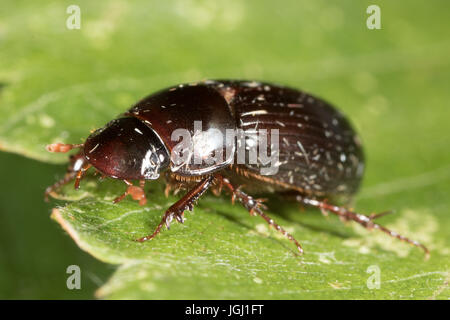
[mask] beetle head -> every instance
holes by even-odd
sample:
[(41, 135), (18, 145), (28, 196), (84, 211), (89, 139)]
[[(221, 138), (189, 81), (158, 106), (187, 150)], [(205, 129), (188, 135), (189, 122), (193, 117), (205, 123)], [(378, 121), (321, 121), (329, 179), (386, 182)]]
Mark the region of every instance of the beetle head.
[(93, 132), (87, 139), (84, 145), (84, 156), (89, 163), (102, 173), (110, 177), (130, 180), (157, 179), (161, 171), (167, 168), (169, 164), (169, 153), (164, 144), (155, 132), (141, 121), (133, 117), (125, 117), (111, 121), (104, 127)]

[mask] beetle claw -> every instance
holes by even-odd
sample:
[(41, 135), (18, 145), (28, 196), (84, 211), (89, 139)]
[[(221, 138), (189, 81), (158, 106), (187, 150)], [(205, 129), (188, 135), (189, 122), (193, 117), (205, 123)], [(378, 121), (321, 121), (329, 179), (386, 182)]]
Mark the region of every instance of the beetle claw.
[(372, 220), (374, 220), (386, 215), (394, 213), (394, 210), (388, 210), (383, 212), (377, 213), (373, 213), (369, 215), (369, 219)]
[(168, 230), (170, 230), (170, 226), (173, 219), (173, 215), (171, 214), (169, 215), (168, 215), (165, 221), (165, 224)]
[(179, 214), (180, 213), (176, 214), (175, 215), (176, 220), (180, 223), (184, 223), (184, 215), (183, 213)]

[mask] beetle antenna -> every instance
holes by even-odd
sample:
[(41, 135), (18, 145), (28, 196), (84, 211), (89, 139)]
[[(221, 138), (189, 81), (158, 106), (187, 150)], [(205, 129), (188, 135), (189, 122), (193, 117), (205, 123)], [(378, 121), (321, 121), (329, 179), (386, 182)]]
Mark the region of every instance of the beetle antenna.
[(73, 149), (79, 148), (83, 147), (84, 144), (68, 144), (58, 143), (54, 143), (46, 146), (46, 150), (50, 152), (61, 153), (65, 153)]

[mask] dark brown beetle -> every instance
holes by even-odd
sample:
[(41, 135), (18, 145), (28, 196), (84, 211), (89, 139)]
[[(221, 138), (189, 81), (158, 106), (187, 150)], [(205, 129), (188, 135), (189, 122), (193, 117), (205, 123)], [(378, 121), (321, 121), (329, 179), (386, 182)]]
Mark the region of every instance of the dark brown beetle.
[[(123, 180), (128, 186), (127, 191), (113, 201), (117, 203), (129, 194), (142, 205), (147, 202), (143, 187), (146, 180), (156, 180), (164, 171), (167, 184), (166, 195), (170, 190), (189, 189), (187, 193), (167, 210), (153, 234), (137, 240), (144, 241), (154, 238), (165, 224), (168, 228), (174, 217), (179, 222), (184, 222), (184, 210), (192, 210), (195, 201), (210, 188), (217, 194), (224, 188), (230, 192), (233, 201), (237, 198), (252, 215), (259, 215), (295, 244), (302, 254), (302, 248), (296, 240), (262, 211), (265, 207), (262, 203), (264, 199), (256, 199), (246, 193), (268, 193), (289, 194), (302, 204), (319, 208), (325, 214), (330, 212), (346, 220), (352, 220), (369, 229), (378, 229), (392, 236), (421, 248), (428, 254), (427, 248), (418, 242), (408, 239), (373, 222), (383, 214), (362, 215), (344, 207), (328, 204), (327, 199), (340, 202), (355, 194), (360, 184), (364, 169), (364, 157), (359, 139), (345, 117), (338, 111), (324, 101), (298, 90), (276, 85), (251, 81), (222, 81), (218, 80), (182, 85), (160, 91), (142, 100), (126, 112), (89, 136), (84, 144), (74, 145), (57, 143), (46, 146), (50, 152), (66, 152), (74, 148), (81, 148), (80, 152), (72, 157), (68, 173), (64, 178), (46, 190), (46, 196), (53, 193), (57, 188), (75, 178), (76, 189), (85, 171), (92, 166), (104, 176)], [(276, 136), (279, 142), (275, 163), (271, 163), (274, 174), (262, 174), (261, 169), (267, 168), (268, 163), (259, 157), (248, 162), (249, 152), (261, 149), (259, 132), (266, 132), (266, 142)], [(182, 154), (177, 149), (181, 137), (174, 134), (178, 128), (185, 130), (200, 148), (200, 156), (202, 160), (218, 154), (223, 156), (210, 161), (192, 161), (192, 156), (198, 156), (198, 152), (188, 153), (189, 159), (180, 165), (173, 160), (173, 154)], [(244, 135), (223, 139), (216, 139), (227, 135), (227, 130), (238, 131)], [(239, 148), (244, 151), (244, 163), (237, 161)], [(274, 144), (270, 143), (265, 151), (272, 155)], [(201, 123), (201, 131), (196, 128), (196, 121)], [(132, 180), (139, 180), (139, 186), (133, 185)], [(239, 187), (244, 186), (245, 192)]]

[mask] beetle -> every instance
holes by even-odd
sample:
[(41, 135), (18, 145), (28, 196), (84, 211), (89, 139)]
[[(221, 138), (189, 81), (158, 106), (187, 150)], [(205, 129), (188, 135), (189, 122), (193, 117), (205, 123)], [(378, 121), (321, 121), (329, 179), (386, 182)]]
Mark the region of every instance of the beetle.
[[(429, 252), (425, 246), (377, 224), (375, 220), (386, 213), (363, 215), (337, 203), (346, 203), (356, 194), (363, 176), (365, 160), (360, 140), (352, 126), (344, 115), (325, 101), (302, 91), (288, 87), (264, 82), (237, 80), (210, 80), (201, 82), (179, 85), (159, 91), (141, 100), (120, 116), (94, 132), (81, 144), (54, 143), (47, 146), (49, 152), (65, 152), (79, 148), (79, 152), (71, 156), (70, 164), (65, 177), (46, 189), (46, 198), (63, 185), (75, 179), (75, 189), (79, 188), (80, 181), (87, 170), (92, 167), (103, 176), (121, 180), (127, 184), (126, 191), (113, 201), (117, 203), (129, 195), (143, 205), (147, 202), (144, 190), (145, 181), (158, 179), (163, 173), (166, 183), (166, 195), (173, 190), (186, 189), (187, 193), (167, 209), (154, 232), (137, 240), (141, 242), (153, 239), (165, 225), (169, 228), (174, 217), (180, 223), (184, 223), (184, 212), (192, 209), (197, 200), (209, 189), (218, 194), (225, 188), (231, 195), (232, 201), (238, 200), (253, 215), (258, 215), (296, 245), (300, 254), (304, 252), (299, 242), (272, 219), (264, 213), (266, 199), (255, 198), (249, 194), (274, 193), (281, 196), (288, 196), (303, 205), (319, 208), (323, 214), (333, 213), (343, 220), (353, 220), (368, 229), (377, 229), (391, 236), (423, 249), (428, 256)], [(272, 174), (261, 173), (269, 164), (258, 155), (248, 162), (249, 154), (255, 150), (271, 154), (277, 143), (276, 163), (271, 163)], [(173, 134), (179, 129), (184, 129), (198, 148), (179, 149), (181, 137)], [(229, 130), (238, 131), (242, 134), (221, 140), (216, 137), (226, 135)], [(274, 138), (276, 143), (264, 146), (259, 142)], [(187, 155), (181, 163), (174, 160), (174, 155), (178, 155), (178, 161), (182, 154)], [(202, 161), (218, 154), (223, 156), (210, 161)], [(265, 140), (259, 133), (266, 133)], [(136, 186), (132, 181), (140, 181)], [(198, 122), (202, 127), (198, 131)]]

